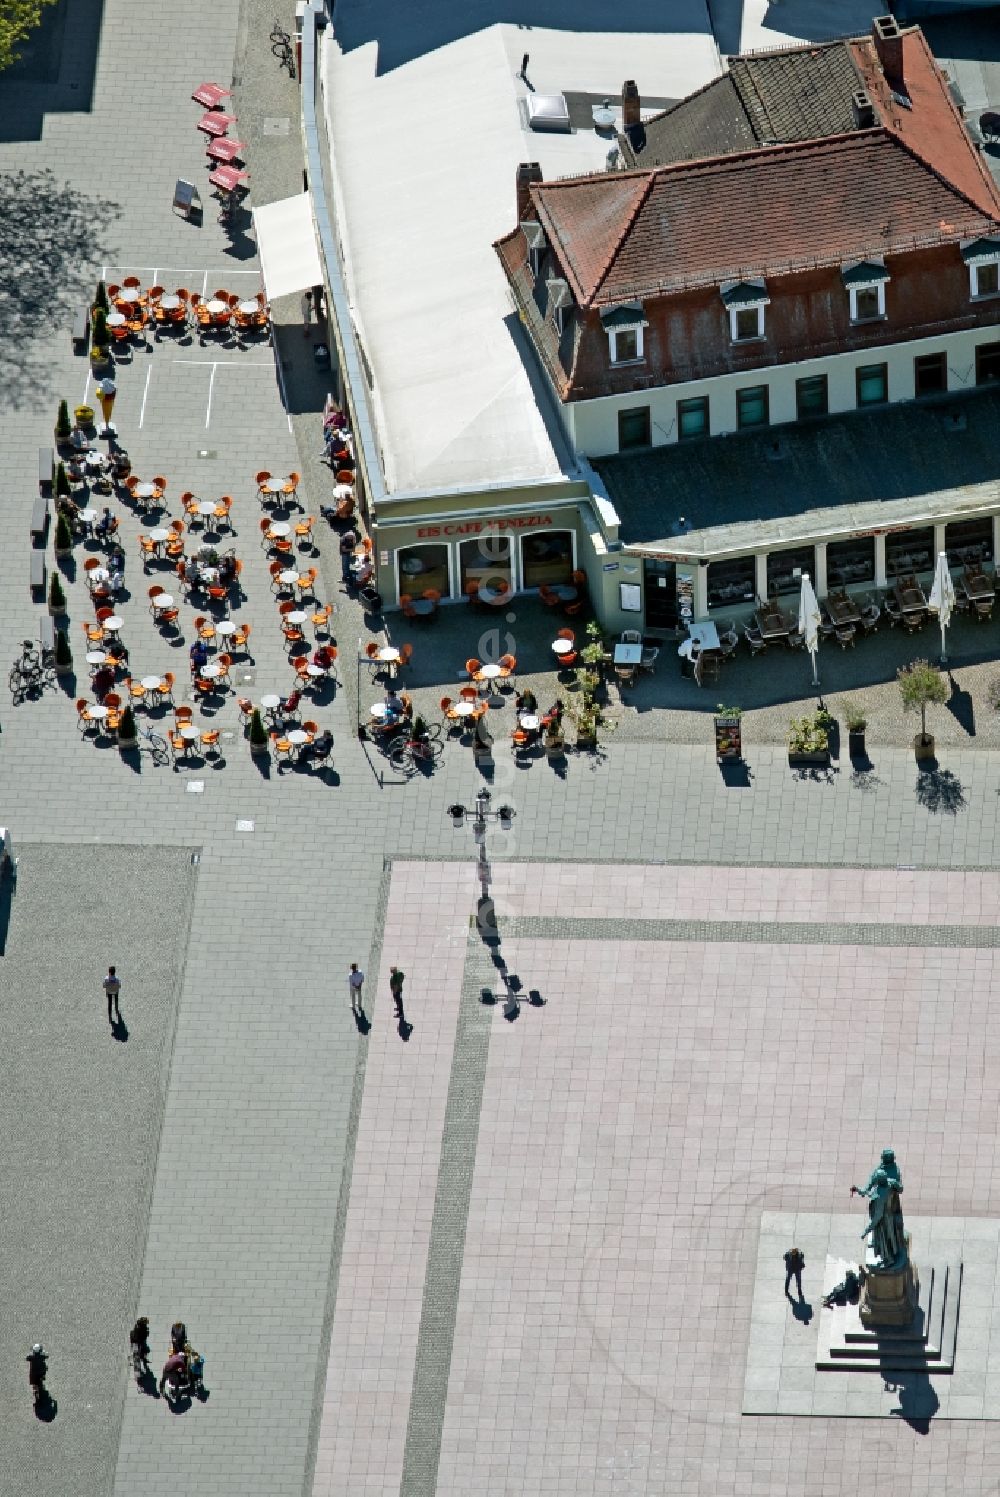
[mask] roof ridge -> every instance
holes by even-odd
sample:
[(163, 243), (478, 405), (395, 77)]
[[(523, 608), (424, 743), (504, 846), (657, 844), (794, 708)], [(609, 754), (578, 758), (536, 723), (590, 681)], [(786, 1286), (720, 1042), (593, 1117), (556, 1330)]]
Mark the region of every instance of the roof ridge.
[[(981, 217), (985, 216), (983, 208), (949, 177), (944, 174), (934, 163), (928, 160), (909, 142), (886, 125), (882, 130), (894, 146), (901, 149), (926, 170), (943, 186), (969, 206)], [(997, 220), (1000, 224), (1000, 203), (998, 203)]]
[[(940, 86), (941, 92), (960, 129), (968, 151), (986, 187), (989, 198), (1000, 213), (1000, 190), (984, 163), (980, 152), (976, 150), (966, 126), (963, 113), (959, 109), (949, 87), (943, 70), (938, 63), (920, 26), (909, 28), (915, 31), (926, 57), (930, 60), (932, 73)], [(977, 208), (982, 212), (982, 208), (977, 204)]]

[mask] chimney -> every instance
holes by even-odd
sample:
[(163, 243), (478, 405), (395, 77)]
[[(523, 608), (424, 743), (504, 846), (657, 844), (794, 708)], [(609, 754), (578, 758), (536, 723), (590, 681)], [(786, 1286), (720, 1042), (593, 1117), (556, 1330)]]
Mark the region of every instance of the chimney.
[(641, 102), (639, 92), (635, 80), (625, 80), (622, 89), (622, 130), (626, 131), (630, 128), (640, 123), (640, 110)]
[(875, 123), (875, 114), (872, 102), (865, 90), (858, 90), (852, 94), (851, 103), (855, 128), (860, 130), (873, 127)]
[(896, 91), (904, 91), (903, 56), (903, 38), (896, 18), (890, 15), (873, 18), (872, 33), (875, 49), (886, 78), (891, 88)]
[(529, 190), (531, 184), (543, 182), (543, 175), (539, 162), (520, 163), (517, 168), (516, 183), (517, 216), (519, 222), (530, 216), (531, 208), (531, 202)]

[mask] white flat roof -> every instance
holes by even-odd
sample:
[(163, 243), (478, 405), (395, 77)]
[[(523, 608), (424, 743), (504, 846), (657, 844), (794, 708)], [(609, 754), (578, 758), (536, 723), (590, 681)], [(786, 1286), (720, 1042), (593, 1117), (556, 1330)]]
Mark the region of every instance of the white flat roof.
[[(526, 365), (511, 334), (517, 319), (492, 242), (516, 226), (515, 173), (519, 161), (539, 161), (546, 179), (603, 168), (611, 142), (590, 129), (563, 136), (528, 132), (517, 103), (528, 91), (518, 76), (523, 53), (529, 52), (528, 78), (539, 93), (593, 93), (620, 103), (621, 84), (630, 77), (649, 98), (681, 98), (722, 71), (704, 0), (625, 0), (613, 9), (594, 0), (539, 0), (531, 27), (495, 23), (494, 8), (480, 0), (457, 7), (452, 0), (431, 0), (430, 6), (372, 5), (370, 0), (338, 0), (334, 27), (328, 28), (321, 61), (339, 227), (354, 318), (374, 380), (374, 404), (390, 493), (552, 481), (565, 472), (566, 450), (553, 416), (534, 396), (542, 375)], [(662, 32), (666, 8), (672, 30)]]

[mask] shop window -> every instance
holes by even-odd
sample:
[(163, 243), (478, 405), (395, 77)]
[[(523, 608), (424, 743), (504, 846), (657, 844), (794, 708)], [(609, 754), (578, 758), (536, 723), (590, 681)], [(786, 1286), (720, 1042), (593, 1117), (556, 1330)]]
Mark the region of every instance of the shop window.
[(449, 548), (444, 544), (420, 544), (400, 549), (398, 556), (399, 578), (399, 593), (417, 597), (428, 591), (434, 591), (445, 597), (450, 595), (448, 558)]
[(947, 367), (946, 354), (942, 352), (918, 357), (914, 359), (914, 387), (916, 397), (936, 394), (947, 390)]
[(935, 564), (934, 539), (933, 526), (886, 535), (886, 574), (891, 578), (904, 574), (920, 572), (928, 573), (933, 572)]
[(753, 555), (743, 557), (710, 562), (707, 568), (707, 599), (709, 608), (730, 608), (736, 603), (753, 602), (756, 594), (756, 561)]
[(981, 385), (1000, 381), (1000, 341), (977, 346), (976, 351), (976, 382)]
[(469, 541), (462, 542), (459, 548), (460, 570), (460, 584), (463, 595), (468, 596), (483, 588), (501, 594), (512, 589), (512, 547), (510, 537), (491, 532)]
[(522, 587), (535, 588), (545, 585), (551, 586), (570, 583), (573, 566), (573, 550), (572, 533), (567, 531), (548, 531), (535, 535), (525, 535), (521, 542)]
[(796, 380), (796, 413), (799, 420), (828, 414), (828, 377), (824, 374)]
[(970, 265), (971, 296), (976, 297), (983, 297), (996, 296), (1000, 291), (1000, 262), (996, 260), (989, 262)]
[(875, 537), (861, 537), (827, 544), (827, 582), (830, 587), (843, 587), (852, 584), (875, 581)]
[(705, 396), (679, 401), (677, 407), (678, 437), (680, 441), (710, 435), (709, 398)]
[(650, 407), (646, 406), (618, 411), (618, 438), (619, 452), (649, 446), (651, 441)]
[(768, 389), (766, 385), (738, 389), (736, 393), (737, 409), (737, 425), (739, 430), (743, 430), (764, 427), (769, 424)]
[(857, 404), (859, 408), (874, 405), (886, 403), (888, 399), (888, 386), (887, 363), (857, 367), (856, 375)]
[(812, 579), (815, 575), (815, 555), (814, 548), (810, 546), (783, 550), (769, 553), (766, 560), (767, 572), (767, 587), (769, 596), (799, 593), (802, 573), (808, 573)]
[(987, 516), (948, 523), (945, 527), (945, 547), (950, 567), (957, 567), (993, 561), (994, 555), (994, 528), (992, 516)]

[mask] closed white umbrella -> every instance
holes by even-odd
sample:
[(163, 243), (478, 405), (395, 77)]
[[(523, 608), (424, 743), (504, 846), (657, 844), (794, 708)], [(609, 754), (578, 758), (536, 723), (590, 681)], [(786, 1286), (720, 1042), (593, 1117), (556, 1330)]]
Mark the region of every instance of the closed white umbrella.
[(813, 668), (813, 686), (819, 687), (817, 664), (817, 655), (819, 639), (820, 611), (815, 592), (808, 574), (804, 572), (801, 577), (800, 601), (798, 623), (798, 631), (803, 637), (805, 646), (811, 657)]
[(938, 556), (934, 580), (927, 604), (931, 610), (937, 613), (941, 632), (941, 665), (947, 664), (945, 631), (948, 626), (955, 605), (956, 597), (954, 586), (945, 552), (941, 552)]

